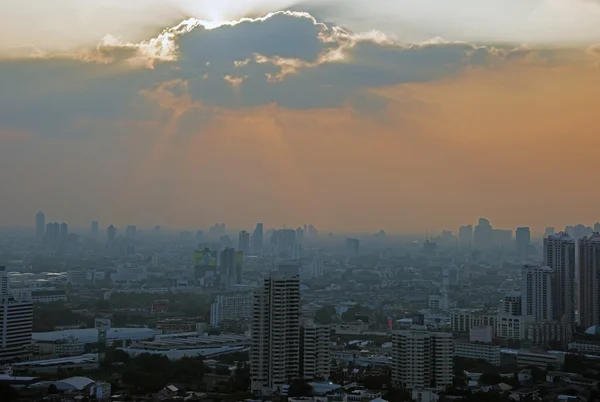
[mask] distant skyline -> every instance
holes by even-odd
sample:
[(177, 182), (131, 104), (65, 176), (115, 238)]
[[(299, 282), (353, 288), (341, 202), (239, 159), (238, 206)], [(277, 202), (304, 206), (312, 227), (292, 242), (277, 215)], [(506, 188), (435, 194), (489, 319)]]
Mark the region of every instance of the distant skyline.
[(595, 133), (600, 96), (600, 3), (586, 0), (459, 1), (451, 7), (432, 0), (398, 2), (383, 0), (369, 2), (329, 0), (265, 0), (212, 2), (184, 0), (90, 1), (58, 0), (50, 6), (27, 0), (9, 0), (0, 13), (0, 170), (0, 225), (30, 226), (35, 212), (43, 206), (48, 220), (66, 221), (80, 227), (93, 220), (143, 226), (200, 227), (219, 220), (248, 230), (258, 219), (270, 226), (310, 221), (331, 231), (368, 232), (383, 228), (391, 233), (452, 229), (487, 216), (496, 228), (530, 227), (534, 230), (600, 220), (600, 188), (592, 182), (600, 139)]

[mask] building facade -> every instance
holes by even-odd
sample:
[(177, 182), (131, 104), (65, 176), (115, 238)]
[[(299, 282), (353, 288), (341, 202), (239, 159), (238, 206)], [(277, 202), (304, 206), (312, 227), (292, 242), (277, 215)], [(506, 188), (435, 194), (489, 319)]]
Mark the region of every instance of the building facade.
[(586, 328), (594, 326), (600, 325), (600, 234), (596, 233), (579, 240), (579, 317), (580, 325)]
[(544, 322), (553, 320), (553, 282), (553, 271), (549, 266), (529, 265), (525, 265), (522, 270), (522, 313), (526, 316), (530, 318), (532, 322)]
[(302, 329), (302, 377), (307, 380), (322, 381), (329, 379), (330, 369), (330, 343), (331, 327), (328, 325), (319, 325), (309, 321), (305, 323)]
[(228, 321), (252, 318), (253, 298), (251, 295), (231, 296), (219, 295), (211, 305), (211, 309), (210, 324), (218, 328), (223, 321)]
[(565, 232), (561, 232), (549, 236), (544, 239), (544, 264), (552, 269), (554, 273), (553, 278), (553, 319), (566, 324), (569, 323), (573, 325), (575, 321), (574, 313), (576, 308), (575, 277), (576, 266), (575, 247), (575, 240)]

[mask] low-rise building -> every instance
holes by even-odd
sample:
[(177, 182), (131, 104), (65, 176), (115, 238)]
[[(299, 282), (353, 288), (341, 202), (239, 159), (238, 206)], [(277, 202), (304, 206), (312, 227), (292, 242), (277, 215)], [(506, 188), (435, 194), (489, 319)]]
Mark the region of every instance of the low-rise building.
[(454, 344), (454, 356), (472, 359), (481, 359), (498, 366), (500, 365), (501, 353), (501, 349), (500, 345), (490, 343), (476, 342), (472, 342), (465, 340), (457, 340)]

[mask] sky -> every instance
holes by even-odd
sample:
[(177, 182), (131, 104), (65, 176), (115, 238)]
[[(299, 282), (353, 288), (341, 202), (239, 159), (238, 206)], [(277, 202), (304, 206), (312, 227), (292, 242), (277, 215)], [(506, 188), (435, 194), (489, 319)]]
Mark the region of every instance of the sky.
[(10, 0), (0, 3), (0, 225), (32, 225), (36, 211), (43, 210), (49, 220), (66, 221), (75, 226), (92, 222), (194, 228), (225, 220), (230, 226), (252, 228), (258, 220), (271, 227), (290, 226), (311, 222), (326, 230), (408, 232), (453, 229), (485, 216), (497, 227), (531, 226), (534, 230), (600, 221), (597, 205), (600, 189), (593, 179), (599, 145), (597, 111), (600, 106), (600, 0), (457, 0), (450, 3), (437, 0), (305, 0), (221, 0), (52, 1)]

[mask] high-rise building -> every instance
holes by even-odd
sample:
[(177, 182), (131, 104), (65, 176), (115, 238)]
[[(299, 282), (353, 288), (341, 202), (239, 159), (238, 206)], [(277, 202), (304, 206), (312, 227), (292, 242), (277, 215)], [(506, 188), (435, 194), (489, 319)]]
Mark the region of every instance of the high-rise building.
[(45, 230), (45, 214), (42, 212), (38, 212), (36, 215), (36, 239), (41, 242), (44, 238)]
[(31, 342), (32, 327), (33, 319), (33, 305), (30, 299), (26, 299), (16, 300), (10, 293), (10, 285), (5, 266), (0, 268), (0, 363), (6, 363), (22, 359), (28, 356), (28, 348)]
[(115, 226), (111, 225), (107, 228), (107, 240), (108, 242), (112, 242), (116, 240), (117, 234), (117, 230)]
[(128, 238), (133, 238), (136, 236), (137, 228), (137, 227), (133, 225), (129, 225), (126, 229), (125, 236)]
[(447, 287), (454, 286), (458, 285), (458, 269), (456, 266), (452, 265), (447, 265), (449, 266), (443, 266), (442, 269), (442, 286)]
[(330, 341), (331, 327), (328, 325), (323, 325), (315, 324), (313, 320), (306, 320), (301, 330), (302, 344), (300, 363), (301, 365), (301, 377), (306, 380), (323, 381), (329, 379), (330, 369)]
[(594, 229), (593, 229), (595, 233), (600, 233), (600, 222), (598, 222), (594, 224)]
[(280, 255), (291, 259), (291, 256), (297, 243), (296, 240), (296, 231), (292, 229), (281, 229), (279, 230), (274, 230), (272, 234), (271, 240), (271, 244), (276, 255)]
[(237, 283), (236, 256), (236, 250), (232, 248), (226, 248), (221, 251), (219, 259), (220, 285), (221, 289), (229, 289), (233, 285)]
[(217, 327), (220, 326), (223, 321), (230, 321), (234, 320), (247, 319), (251, 318), (253, 305), (253, 299), (251, 295), (235, 296), (237, 295), (229, 296), (219, 295), (211, 305), (210, 325)]
[(255, 291), (252, 322), (252, 335), (250, 356), (251, 374), (251, 391), (267, 395), (272, 393), (280, 387), (300, 377), (300, 287), (299, 264), (293, 263), (280, 264), (278, 271), (271, 272), (268, 278), (264, 279), (262, 286)]
[(257, 223), (256, 227), (253, 232), (251, 240), (252, 249), (254, 254), (258, 255), (262, 255), (264, 245), (263, 240), (263, 224), (261, 223)]
[(555, 228), (553, 227), (546, 227), (545, 230), (544, 237), (546, 237), (555, 234)]
[(238, 250), (243, 252), (244, 255), (249, 255), (250, 253), (250, 233), (244, 230), (243, 230), (239, 232)]
[(91, 224), (91, 235), (93, 238), (97, 238), (99, 234), (99, 222), (97, 221), (93, 221)]
[(298, 227), (296, 230), (296, 241), (298, 244), (302, 244), (304, 240), (305, 231), (304, 230), (302, 227)]
[(479, 249), (483, 249), (488, 248), (493, 245), (493, 229), (489, 221), (489, 220), (480, 217), (478, 225), (474, 228), (474, 246)]
[(413, 390), (419, 390), (429, 388), (442, 390), (451, 385), (453, 378), (453, 359), (454, 355), (452, 334), (448, 332), (438, 332), (428, 331), (426, 326), (413, 326), (408, 330), (395, 331), (392, 335), (392, 381), (397, 386)]
[(514, 316), (522, 316), (522, 293), (519, 291), (511, 291), (505, 295), (501, 302), (500, 306), (499, 313), (503, 315)]
[(346, 241), (346, 251), (348, 255), (353, 256), (358, 255), (359, 251), (360, 243), (359, 239), (353, 238), (347, 238)]
[(575, 319), (576, 299), (575, 284), (576, 262), (575, 251), (576, 247), (575, 240), (565, 232), (560, 232), (544, 238), (544, 247), (543, 264), (551, 268), (554, 272), (552, 293), (553, 301), (553, 319), (561, 322), (565, 324), (569, 323), (574, 325)]
[(585, 237), (579, 240), (579, 324), (585, 328), (600, 325), (600, 233), (594, 233), (593, 235)]
[(461, 226), (460, 225), (458, 237), (459, 235), (459, 246), (465, 248), (467, 248), (471, 246), (473, 241), (473, 226), (471, 225), (464, 225), (466, 226)]
[(517, 255), (521, 258), (525, 258), (528, 256), (531, 243), (531, 235), (529, 227), (520, 227), (516, 229), (516, 249)]
[(522, 270), (522, 313), (534, 322), (545, 322), (553, 320), (553, 296), (552, 291), (553, 269), (547, 266), (531, 265), (525, 265)]
[(68, 228), (68, 224), (63, 222), (63, 223), (60, 224), (59, 236), (60, 240), (60, 244), (64, 246), (67, 242), (67, 240), (69, 232)]

